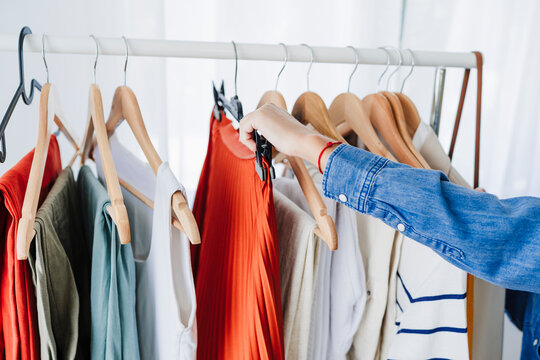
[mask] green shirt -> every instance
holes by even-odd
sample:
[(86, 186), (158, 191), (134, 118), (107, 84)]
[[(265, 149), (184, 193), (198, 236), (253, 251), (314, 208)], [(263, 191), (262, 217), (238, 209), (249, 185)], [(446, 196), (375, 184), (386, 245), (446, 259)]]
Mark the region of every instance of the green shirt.
[(121, 245), (116, 228), (106, 209), (111, 204), (106, 190), (86, 165), (79, 170), (78, 182), (81, 204), (84, 233), (92, 245), (91, 290), (91, 306), (92, 328), (91, 354), (93, 359), (125, 359), (134, 360), (139, 359), (139, 353), (135, 306), (135, 268), (131, 244)]
[(34, 227), (36, 234), (32, 242), (28, 258), (36, 291), (36, 300), (40, 341), (41, 359), (88, 359), (90, 346), (90, 252), (82, 231), (79, 197), (71, 168), (66, 168), (58, 177), (42, 205), (37, 212)]

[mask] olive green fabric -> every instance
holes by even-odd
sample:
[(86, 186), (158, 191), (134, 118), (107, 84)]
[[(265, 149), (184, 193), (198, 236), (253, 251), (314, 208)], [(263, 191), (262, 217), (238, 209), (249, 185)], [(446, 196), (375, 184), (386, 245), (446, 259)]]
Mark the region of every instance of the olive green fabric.
[(80, 203), (76, 185), (71, 168), (66, 168), (59, 176), (36, 215), (34, 226), (36, 234), (32, 242), (28, 258), (36, 290), (38, 321), (40, 340), (41, 359), (86, 359), (90, 357), (90, 255), (90, 247), (85, 240), (81, 220)]

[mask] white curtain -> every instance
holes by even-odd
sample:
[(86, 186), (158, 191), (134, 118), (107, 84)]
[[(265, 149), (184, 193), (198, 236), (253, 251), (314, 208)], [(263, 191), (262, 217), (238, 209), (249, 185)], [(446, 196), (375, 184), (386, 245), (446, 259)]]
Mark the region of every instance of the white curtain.
[[(400, 7), (400, 0), (384, 0), (375, 4), (365, 1), (360, 2), (351, 0), (336, 2), (316, 0), (260, 2), (246, 1), (205, 1), (197, 2), (166, 1), (165, 21), (167, 38), (220, 41), (299, 44), (304, 43), (315, 45), (329, 44), (337, 46), (358, 45), (369, 47), (395, 42), (398, 35)], [(234, 94), (234, 61), (168, 59), (167, 64), (167, 84), (169, 136), (169, 159), (188, 189), (195, 189), (206, 150), (210, 114), (213, 104), (211, 82), (225, 80), (226, 94), (230, 96)], [(245, 112), (254, 110), (262, 94), (274, 87), (276, 76), (282, 64), (275, 62), (240, 61), (238, 68), (238, 95), (243, 103)], [(310, 75), (310, 89), (319, 93), (328, 104), (338, 93), (346, 91), (348, 76), (353, 66), (321, 64), (314, 64)], [(291, 109), (298, 95), (306, 90), (306, 78), (307, 64), (289, 63), (280, 77), (279, 88)], [(360, 67), (355, 77), (351, 90), (361, 93), (375, 91), (377, 74), (381, 69), (372, 67)], [(390, 13), (384, 9), (394, 9)]]
[[(376, 3), (350, 0), (335, 3), (319, 0), (261, 2), (204, 0), (200, 1), (179, 1), (165, 0), (149, 2), (140, 0), (117, 2), (98, 0), (92, 2), (55, 0), (47, 2), (5, 2), (0, 5), (0, 32), (16, 34), (23, 25), (29, 25), (35, 33), (107, 36), (217, 41), (255, 42), (346, 46), (351, 45), (370, 47), (395, 43), (398, 36), (401, 1), (397, 0), (384, 0)], [(173, 169), (191, 194), (195, 190), (206, 151), (209, 117), (213, 103), (211, 81), (225, 80), (227, 95), (233, 92), (234, 62), (196, 59), (162, 59), (129, 57), (127, 83), (135, 92), (152, 139), (164, 159), (168, 159)], [(82, 138), (86, 122), (88, 85), (92, 82), (93, 56), (47, 54), (51, 82), (58, 88), (66, 117)], [(254, 108), (263, 92), (273, 87), (281, 63), (271, 62), (241, 62), (238, 75), (238, 94), (243, 101), (246, 112)], [(38, 107), (37, 102), (31, 106), (18, 105), (7, 131), (8, 158), (5, 164), (0, 165), (2, 172), (12, 165), (34, 145), (37, 131), (35, 127)], [(315, 64), (311, 72), (310, 88), (318, 93), (329, 103), (339, 93), (346, 90), (348, 76), (353, 66)], [(102, 91), (104, 107), (108, 113), (114, 89), (123, 82), (123, 57), (100, 56), (98, 61), (97, 82)], [(289, 63), (281, 76), (279, 89), (285, 96), (290, 107), (306, 87), (307, 64)], [(0, 89), (0, 110), (6, 107), (18, 82), (16, 53), (0, 53), (0, 77), (3, 85)], [(351, 89), (361, 94), (375, 91), (380, 67), (363, 66), (357, 71)], [(40, 54), (25, 54), (26, 76), (45, 81), (45, 71)], [(126, 125), (117, 130), (123, 143), (142, 156)], [(72, 155), (68, 145), (61, 136), (60, 143), (65, 161)]]
[[(540, 3), (533, 0), (520, 2), (519, 6), (501, 0), (495, 1), (479, 0), (473, 1), (459, 0), (451, 2), (420, 0), (408, 0), (404, 38), (404, 46), (415, 49), (459, 51), (479, 50), (485, 55), (481, 142), (481, 164), (480, 185), (503, 197), (526, 195), (540, 196), (539, 176), (540, 146), (537, 140), (540, 135), (539, 115), (540, 111), (540, 67), (540, 49), (537, 45), (540, 32)], [(476, 73), (472, 71), (455, 156), (455, 165), (471, 179), (474, 141), (474, 120), (476, 104)], [(443, 104), (441, 134), (442, 142), (448, 145), (456, 112), (463, 71), (449, 70)], [(431, 70), (411, 77), (407, 87), (412, 96), (419, 104), (425, 118), (428, 118), (432, 93), (429, 86), (433, 74)]]
[[(398, 45), (402, 0), (362, 1), (346, 0), (334, 2), (315, 0), (257, 2), (245, 0), (157, 1), (43, 1), (24, 1), (0, 3), (0, 32), (16, 34), (23, 25), (29, 25), (35, 33), (102, 36), (144, 38), (275, 43), (372, 47)], [(442, 1), (407, 0), (402, 47), (421, 50), (482, 51), (485, 56), (480, 184), (499, 196), (540, 195), (539, 145), (540, 52), (537, 36), (540, 32), (540, 3), (534, 0), (522, 0), (517, 7), (507, 1), (469, 0)], [(211, 81), (225, 80), (227, 94), (233, 94), (234, 61), (140, 58), (130, 57), (126, 82), (137, 95), (147, 127), (158, 150), (187, 188), (192, 202), (206, 150), (210, 112), (213, 104)], [(86, 124), (88, 87), (92, 80), (93, 56), (48, 54), (47, 58), (51, 81), (58, 88), (66, 117), (81, 138)], [(32, 106), (18, 105), (7, 129), (7, 162), (0, 165), (1, 174), (34, 146), (36, 137), (38, 100)], [(238, 72), (238, 92), (246, 112), (254, 108), (264, 91), (273, 88), (280, 63), (240, 61)], [(472, 72), (455, 157), (456, 167), (472, 182), (476, 75)], [(314, 64), (311, 72), (310, 89), (320, 94), (327, 103), (346, 88), (351, 65)], [(429, 120), (434, 74), (433, 68), (416, 68), (407, 83), (405, 91), (416, 103), (425, 122)], [(440, 136), (444, 145), (448, 145), (457, 106), (463, 71), (449, 68), (447, 74)], [(107, 116), (114, 89), (123, 82), (123, 57), (100, 56), (98, 63), (97, 81), (101, 88)], [(279, 86), (290, 108), (305, 88), (307, 64), (289, 63), (281, 76)], [(16, 53), (0, 53), (0, 111), (5, 109), (18, 83)], [(361, 66), (353, 79), (351, 90), (361, 96), (376, 91), (377, 79), (383, 67)], [(25, 54), (26, 77), (45, 81), (45, 73), (40, 54)], [(121, 141), (142, 157), (141, 152), (126, 125), (118, 130)], [(507, 358), (516, 358), (519, 348), (519, 339), (511, 336), (505, 349)], [(72, 152), (64, 138), (60, 137), (63, 160), (67, 161)]]

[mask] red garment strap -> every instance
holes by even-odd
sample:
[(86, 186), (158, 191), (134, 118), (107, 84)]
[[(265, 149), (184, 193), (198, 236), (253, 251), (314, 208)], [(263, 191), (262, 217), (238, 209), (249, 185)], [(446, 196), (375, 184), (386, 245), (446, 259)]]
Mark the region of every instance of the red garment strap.
[(458, 108), (451, 141), (448, 157), (452, 160), (455, 147), (459, 127), (462, 113), (464, 104), (465, 96), (467, 91), (470, 72), (470, 69), (465, 69), (464, 75)]
[[(481, 53), (477, 51), (473, 51), (476, 57), (477, 67), (477, 91), (476, 114), (476, 123), (475, 146), (474, 180), (473, 183), (475, 189), (479, 186), (479, 172), (480, 150), (480, 138), (481, 116), (482, 85), (483, 63), (483, 57)], [(449, 155), (450, 159), (452, 159), (455, 147), (459, 127), (466, 94), (470, 72), (470, 69), (466, 69), (464, 75), (458, 109), (450, 146)]]
[[(482, 79), (483, 67), (483, 58), (480, 52), (475, 51), (477, 66), (477, 92), (476, 115), (475, 153), (474, 174), (474, 188), (479, 187), (480, 132), (481, 118)], [(473, 348), (474, 313), (474, 278), (471, 274), (467, 274), (467, 330), (469, 349), (469, 358), (472, 358)], [(466, 69), (464, 75), (459, 103), (449, 151), (449, 157), (452, 158), (454, 151), (466, 94), (470, 72), (470, 69)]]

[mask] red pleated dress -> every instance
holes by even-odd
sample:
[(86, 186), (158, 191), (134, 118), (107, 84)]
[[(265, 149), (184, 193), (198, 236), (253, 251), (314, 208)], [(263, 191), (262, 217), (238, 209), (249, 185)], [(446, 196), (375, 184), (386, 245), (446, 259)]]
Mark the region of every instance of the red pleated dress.
[[(34, 286), (28, 261), (18, 261), (16, 255), (16, 236), (34, 152), (32, 150), (0, 178), (0, 193), (1, 197), (0, 214), (0, 288), (1, 293), (0, 312), (0, 358), (11, 360), (26, 359), (40, 359), (39, 337), (37, 319), (36, 299), (34, 291)], [(39, 204), (44, 200), (62, 169), (59, 149), (56, 137), (52, 135), (49, 144), (48, 153), (42, 183)]]
[(208, 150), (198, 186), (193, 210), (201, 232), (201, 245), (193, 247), (193, 264), (196, 281), (198, 340), (197, 358), (210, 360), (283, 359), (282, 308), (281, 304), (278, 236), (271, 180), (261, 181), (255, 170), (254, 154), (239, 141), (237, 132), (228, 120), (223, 114), (221, 122), (212, 115)]

